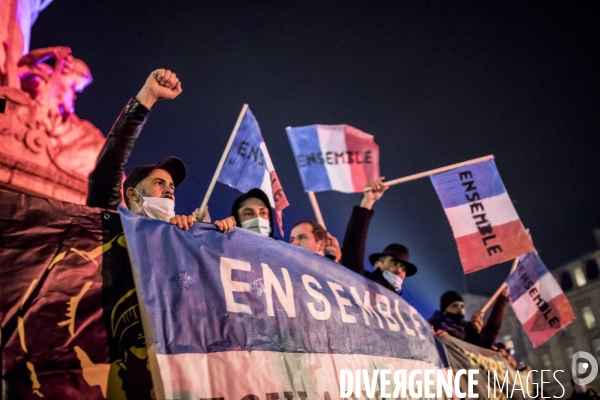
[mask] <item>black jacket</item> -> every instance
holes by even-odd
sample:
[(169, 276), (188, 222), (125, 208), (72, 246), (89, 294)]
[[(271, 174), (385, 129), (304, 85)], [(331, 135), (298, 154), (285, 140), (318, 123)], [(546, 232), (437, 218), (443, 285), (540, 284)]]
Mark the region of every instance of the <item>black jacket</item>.
[(443, 330), (447, 332), (452, 336), (478, 346), (485, 348), (491, 348), (495, 341), (501, 327), (505, 311), (509, 301), (507, 296), (500, 295), (494, 303), (487, 322), (479, 333), (476, 331), (470, 321), (463, 321), (460, 325), (438, 310), (432, 315), (428, 321), (436, 330)]
[(88, 194), (86, 205), (108, 209), (116, 209), (122, 200), (121, 187), (125, 166), (133, 148), (135, 142), (151, 110), (147, 108), (132, 98), (127, 104), (113, 125), (105, 143), (97, 159), (95, 168), (89, 176), (88, 183)]
[(364, 270), (364, 261), (366, 249), (366, 243), (368, 230), (374, 211), (363, 208), (358, 206), (354, 206), (345, 233), (342, 246), (342, 257), (340, 263), (341, 264), (359, 274), (364, 276), (385, 287), (395, 292), (394, 287), (384, 278), (381, 270), (376, 269), (372, 272)]

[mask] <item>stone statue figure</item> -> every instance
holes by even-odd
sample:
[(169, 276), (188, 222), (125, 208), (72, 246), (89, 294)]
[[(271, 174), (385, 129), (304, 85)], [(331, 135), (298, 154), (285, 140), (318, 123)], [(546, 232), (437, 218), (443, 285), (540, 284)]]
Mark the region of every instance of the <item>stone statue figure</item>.
[[(105, 139), (101, 132), (92, 124), (88, 121), (80, 119), (75, 113), (75, 105), (76, 93), (82, 92), (92, 81), (92, 76), (90, 70), (84, 62), (72, 56), (70, 49), (63, 47), (54, 47), (34, 50), (22, 58), (18, 63), (22, 88), (35, 101), (36, 113), (36, 126), (42, 127), (47, 135), (47, 149), (50, 158), (55, 165), (64, 172), (71, 175), (87, 177), (93, 169), (97, 156), (104, 143)], [(55, 64), (53, 69), (42, 61), (55, 57)]]
[[(0, 150), (0, 185), (16, 190), (75, 203), (84, 203), (87, 193), (87, 177), (93, 168), (98, 154), (106, 139), (93, 124), (78, 117), (75, 113), (75, 96), (93, 81), (90, 71), (84, 62), (73, 57), (69, 48), (61, 47), (29, 50), (32, 26), (41, 11), (50, 4), (53, 0), (0, 0), (0, 102)], [(53, 59), (52, 65), (44, 62)]]
[(31, 28), (37, 18), (39, 13), (50, 4), (53, 0), (2, 0), (0, 3), (0, 42), (3, 46), (0, 46), (0, 84), (3, 86), (18, 87), (18, 83), (14, 69), (18, 60), (30, 50), (30, 44)]

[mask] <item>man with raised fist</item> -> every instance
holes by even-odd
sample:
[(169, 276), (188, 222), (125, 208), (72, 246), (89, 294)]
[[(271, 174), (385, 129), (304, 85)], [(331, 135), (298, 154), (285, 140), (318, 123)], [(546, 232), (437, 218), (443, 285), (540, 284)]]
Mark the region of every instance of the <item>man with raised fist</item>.
[[(135, 143), (150, 112), (153, 105), (160, 99), (175, 99), (182, 91), (181, 82), (173, 71), (162, 69), (157, 69), (151, 73), (137, 95), (128, 102), (112, 127), (105, 144), (98, 157), (94, 171), (89, 175), (87, 205), (115, 210), (122, 200), (121, 184), (125, 166)], [(187, 231), (196, 219), (192, 216), (176, 215), (174, 211), (175, 203), (174, 189), (185, 179), (186, 169), (182, 161), (175, 157), (169, 157), (157, 163), (140, 166), (134, 169), (125, 181), (123, 187), (123, 193), (127, 207), (136, 214), (165, 221)]]

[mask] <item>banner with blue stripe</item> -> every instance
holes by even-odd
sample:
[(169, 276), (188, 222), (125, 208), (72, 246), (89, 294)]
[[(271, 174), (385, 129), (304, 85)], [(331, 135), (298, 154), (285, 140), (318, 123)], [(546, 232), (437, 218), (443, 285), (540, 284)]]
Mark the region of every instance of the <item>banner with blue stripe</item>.
[[(372, 368), (377, 365), (408, 368), (419, 367), (438, 368), (440, 364), (438, 352), (428, 324), (417, 311), (396, 294), (325, 258), (298, 247), (238, 228), (228, 234), (220, 233), (212, 224), (197, 224), (187, 232), (163, 222), (137, 216), (122, 207), (120, 211), (139, 295), (146, 336), (149, 340), (151, 363), (155, 387), (163, 388), (162, 398), (196, 398), (243, 396), (257, 392), (310, 392), (309, 398), (322, 398), (325, 391), (335, 390), (340, 368)], [(253, 378), (231, 379), (237, 373), (243, 374), (250, 367)], [(229, 377), (222, 377), (214, 371), (220, 371)]]

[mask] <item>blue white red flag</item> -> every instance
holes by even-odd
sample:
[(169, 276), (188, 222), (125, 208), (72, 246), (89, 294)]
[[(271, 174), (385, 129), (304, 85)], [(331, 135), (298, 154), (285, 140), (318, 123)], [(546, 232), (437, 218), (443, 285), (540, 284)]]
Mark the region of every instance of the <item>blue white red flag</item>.
[(468, 165), (430, 176), (431, 180), (443, 206), (453, 232), (465, 273), (470, 273), (510, 260), (535, 250), (531, 239), (522, 224), (503, 183), (493, 159)]
[(270, 200), (271, 206), (275, 211), (281, 235), (283, 236), (282, 217), (282, 210), (289, 205), (286, 197), (273, 165), (256, 119), (248, 107), (244, 115), (227, 158), (218, 178), (218, 181), (241, 191), (246, 192), (254, 188), (259, 188), (265, 192)]
[(362, 192), (369, 182), (379, 177), (379, 147), (375, 142), (373, 136), (349, 125), (312, 125), (301, 127), (287, 127), (286, 131), (294, 153), (305, 191), (318, 192), (332, 190), (347, 193)]
[[(435, 342), (428, 323), (418, 312), (395, 293), (313, 252), (241, 228), (224, 235), (211, 224), (197, 223), (187, 232), (165, 222), (137, 216), (121, 206), (120, 211), (139, 299), (155, 390), (159, 399), (196, 399), (291, 398), (318, 399), (339, 398), (341, 369), (356, 370), (388, 369), (392, 370), (439, 369), (441, 365)], [(359, 385), (362, 392), (364, 381)]]
[(552, 275), (539, 257), (537, 253), (533, 252), (520, 257), (518, 267), (506, 280), (510, 293), (510, 303), (517, 317), (534, 346), (537, 347), (544, 343), (557, 332), (571, 323), (574, 319), (574, 315), (568, 299)]

